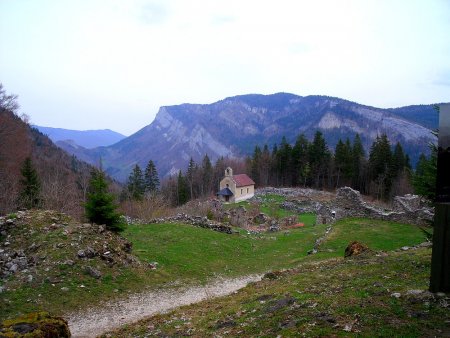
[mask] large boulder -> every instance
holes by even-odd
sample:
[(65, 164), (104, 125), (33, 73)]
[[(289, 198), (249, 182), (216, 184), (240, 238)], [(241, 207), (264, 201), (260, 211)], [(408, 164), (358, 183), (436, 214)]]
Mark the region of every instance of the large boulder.
[(55, 317), (51, 316), (46, 312), (35, 312), (14, 319), (4, 320), (0, 325), (0, 337), (12, 337), (16, 338), (23, 337), (31, 338), (52, 337), (57, 338), (72, 337), (66, 320), (60, 317)]
[(358, 256), (359, 255), (365, 252), (369, 252), (369, 248), (363, 244), (357, 241), (354, 241), (350, 243), (345, 250), (345, 254), (344, 257)]

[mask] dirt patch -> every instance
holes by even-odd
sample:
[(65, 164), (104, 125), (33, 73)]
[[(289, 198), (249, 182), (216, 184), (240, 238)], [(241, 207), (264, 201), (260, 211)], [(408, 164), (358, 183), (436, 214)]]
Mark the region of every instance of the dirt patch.
[(259, 281), (262, 277), (258, 275), (251, 275), (232, 279), (219, 279), (202, 286), (197, 286), (186, 288), (166, 290), (159, 290), (133, 295), (127, 299), (119, 301), (104, 304), (95, 308), (90, 308), (78, 313), (74, 313), (67, 315), (70, 329), (73, 337), (94, 337), (106, 332), (117, 328), (125, 324), (137, 321), (146, 317), (159, 313), (163, 313), (180, 306), (195, 303), (204, 300), (227, 295), (244, 287), (251, 282)]

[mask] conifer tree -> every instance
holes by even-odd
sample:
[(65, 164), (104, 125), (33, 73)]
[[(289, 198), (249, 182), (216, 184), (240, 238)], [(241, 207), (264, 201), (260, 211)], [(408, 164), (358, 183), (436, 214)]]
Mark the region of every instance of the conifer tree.
[(437, 152), (432, 150), (432, 153), (428, 159), (423, 153), (420, 155), (416, 169), (412, 177), (412, 184), (414, 188), (415, 193), (425, 197), (431, 201), (435, 201), (436, 191), (437, 162)]
[(194, 181), (196, 173), (198, 168), (195, 162), (191, 156), (188, 166), (188, 168), (186, 174), (186, 179), (189, 187), (190, 195), (189, 199), (193, 199), (194, 197)]
[(104, 174), (101, 170), (94, 169), (91, 173), (91, 177), (89, 183), (89, 191), (87, 195), (87, 201), (85, 205), (85, 213), (88, 220), (97, 224), (105, 224), (108, 229), (112, 231), (120, 231), (124, 230), (125, 226), (121, 219), (120, 214), (116, 211), (117, 207), (114, 201), (114, 197), (108, 190), (108, 184)]
[(293, 185), (301, 184), (305, 184), (307, 177), (304, 175), (309, 171), (304, 169), (307, 164), (308, 166), (308, 151), (309, 143), (304, 134), (300, 134), (297, 138), (296, 142), (292, 150), (293, 174)]
[(364, 174), (366, 160), (364, 148), (359, 134), (356, 134), (353, 142), (352, 153), (352, 167), (353, 165), (352, 172), (352, 187), (360, 191), (364, 190), (364, 183), (365, 183), (363, 178)]
[(179, 174), (177, 180), (177, 199), (178, 205), (182, 205), (188, 202), (189, 198), (188, 185), (186, 181), (186, 179), (182, 174), (181, 170), (180, 169)]
[(369, 156), (369, 165), (372, 182), (375, 183), (375, 191), (373, 191), (379, 198), (384, 199), (388, 198), (392, 183), (392, 172), (391, 168), (392, 160), (392, 154), (390, 144), (386, 134), (384, 134), (380, 137), (378, 136), (372, 145), (371, 150)]
[(153, 194), (159, 190), (159, 187), (160, 183), (156, 167), (153, 161), (151, 160), (150, 159), (146, 167), (144, 177), (145, 192), (148, 193)]
[(144, 195), (145, 189), (145, 184), (144, 179), (141, 168), (140, 168), (138, 164), (137, 163), (133, 169), (133, 170), (128, 179), (127, 186), (128, 192), (132, 199), (137, 200), (142, 200)]
[(202, 195), (209, 195), (211, 192), (213, 188), (213, 168), (210, 160), (207, 154), (206, 153), (202, 161)]
[(314, 183), (316, 187), (322, 187), (323, 183), (325, 177), (329, 166), (330, 154), (325, 140), (322, 133), (320, 131), (316, 131), (313, 141), (309, 149), (309, 157), (310, 161), (311, 171), (315, 176), (315, 181)]
[(251, 176), (254, 181), (257, 185), (261, 184), (260, 180), (261, 162), (262, 153), (260, 148), (259, 146), (255, 146), (255, 147), (251, 161)]
[(21, 169), (22, 178), (20, 182), (22, 186), (22, 189), (19, 196), (20, 204), (22, 207), (29, 208), (35, 208), (40, 206), (41, 202), (41, 195), (40, 197), (41, 190), (41, 186), (39, 178), (37, 173), (33, 165), (30, 157), (27, 157), (25, 160)]

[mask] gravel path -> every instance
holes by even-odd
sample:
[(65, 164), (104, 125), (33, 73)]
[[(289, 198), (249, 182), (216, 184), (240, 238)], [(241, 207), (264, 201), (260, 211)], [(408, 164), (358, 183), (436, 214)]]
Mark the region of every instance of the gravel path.
[(180, 306), (195, 303), (209, 298), (218, 297), (230, 294), (239, 289), (245, 287), (248, 283), (260, 280), (262, 276), (256, 275), (251, 275), (232, 279), (217, 279), (204, 286), (197, 286), (186, 288), (177, 289), (152, 291), (139, 294), (131, 295), (128, 299), (109, 303), (97, 308), (91, 308), (79, 313), (70, 314), (67, 316), (72, 337), (94, 337), (128, 323), (134, 322), (154, 314), (166, 312)]

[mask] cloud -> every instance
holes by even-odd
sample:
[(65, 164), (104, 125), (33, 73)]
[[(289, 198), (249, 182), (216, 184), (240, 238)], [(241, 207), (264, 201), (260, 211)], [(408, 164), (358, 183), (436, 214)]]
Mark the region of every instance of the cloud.
[(153, 2), (146, 2), (141, 5), (139, 9), (139, 18), (141, 22), (151, 25), (160, 24), (164, 22), (168, 19), (169, 15), (169, 8), (160, 3), (151, 1)]

